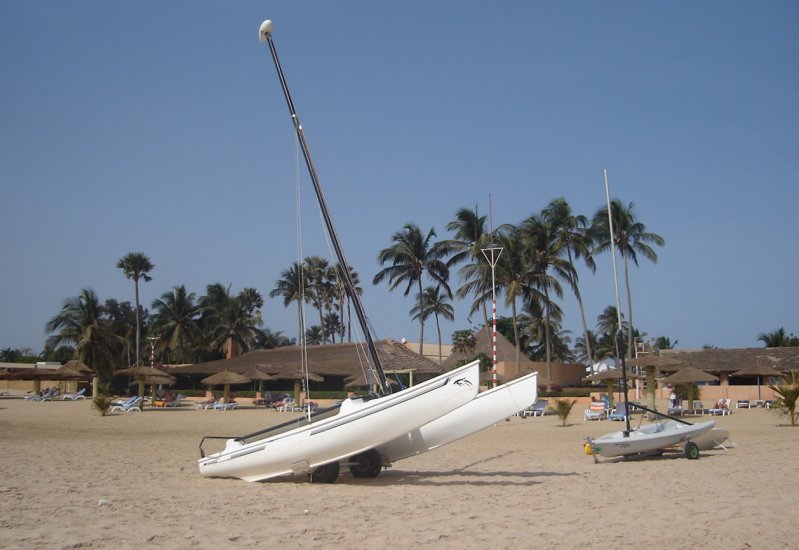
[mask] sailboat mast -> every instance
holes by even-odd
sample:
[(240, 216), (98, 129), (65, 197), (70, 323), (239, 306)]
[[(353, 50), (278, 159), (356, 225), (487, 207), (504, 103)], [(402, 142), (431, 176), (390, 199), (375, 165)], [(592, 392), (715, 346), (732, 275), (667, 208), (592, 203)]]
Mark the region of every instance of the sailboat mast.
[(378, 380), (383, 394), (389, 393), (389, 388), (368, 324), (364, 308), (356, 291), (344, 253), (327, 207), (326, 202), (303, 130), (302, 125), (296, 111), (277, 53), (272, 37), (272, 31), (273, 23), (269, 20), (265, 20), (259, 30), (259, 40), (268, 42), (271, 53), (280, 82), (300, 144), (328, 234), (331, 240), (342, 274), (347, 293), (354, 306), (358, 320), (367, 343), (368, 352), (378, 375)]
[(616, 345), (620, 355), (621, 363), (623, 386), (624, 400), (626, 411), (625, 419), (626, 423), (626, 430), (623, 436), (628, 437), (631, 430), (630, 425), (630, 412), (628, 402), (628, 383), (625, 359), (624, 354), (624, 347), (621, 342), (622, 328), (622, 320), (621, 313), (616, 262), (615, 241), (613, 230), (613, 225), (607, 169), (604, 169), (604, 177), (606, 194), (610, 239), (614, 279), (615, 292), (617, 309), (618, 331), (616, 337)]

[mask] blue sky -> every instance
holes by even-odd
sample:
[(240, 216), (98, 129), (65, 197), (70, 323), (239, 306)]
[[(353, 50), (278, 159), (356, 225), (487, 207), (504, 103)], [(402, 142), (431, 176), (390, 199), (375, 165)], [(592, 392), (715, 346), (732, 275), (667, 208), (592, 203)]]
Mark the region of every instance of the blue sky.
[[(609, 170), (612, 196), (634, 204), (641, 222), (667, 240), (656, 265), (644, 260), (631, 273), (635, 325), (652, 337), (667, 335), (682, 348), (758, 346), (757, 335), (779, 327), (799, 333), (799, 189), (799, 3), (792, 1), (547, 2), (423, 1), (260, 2), (162, 1), (121, 2), (85, 1), (0, 2), (0, 175), (2, 278), (0, 289), (0, 347), (42, 349), (45, 323), (60, 310), (64, 300), (89, 286), (103, 299), (133, 300), (133, 286), (114, 265), (128, 252), (143, 251), (157, 266), (141, 289), (144, 305), (181, 283), (200, 296), (210, 282), (229, 284), (234, 291), (254, 286), (266, 297), (282, 271), (297, 257), (295, 183), (297, 176), (293, 130), (266, 45), (256, 41), (262, 19), (275, 20), (275, 40), (346, 254), (365, 284), (365, 305), (379, 337), (418, 339), (418, 325), (410, 320), (411, 298), (372, 283), (379, 250), (390, 245), (390, 236), (409, 221), (446, 237), (445, 226), (459, 208), (476, 206), (485, 214), (492, 194), (494, 224), (518, 223), (561, 195), (588, 217), (604, 204), (603, 167)], [(580, 272), (589, 323), (614, 299), (610, 256), (597, 257), (598, 273)], [(303, 253), (328, 256), (306, 177), (302, 171)], [(296, 336), (295, 310), (269, 298), (263, 312), (267, 327)], [(468, 326), (466, 302), (456, 302), (456, 322), (442, 324), (444, 337)], [(581, 334), (575, 299), (564, 295), (565, 328)]]

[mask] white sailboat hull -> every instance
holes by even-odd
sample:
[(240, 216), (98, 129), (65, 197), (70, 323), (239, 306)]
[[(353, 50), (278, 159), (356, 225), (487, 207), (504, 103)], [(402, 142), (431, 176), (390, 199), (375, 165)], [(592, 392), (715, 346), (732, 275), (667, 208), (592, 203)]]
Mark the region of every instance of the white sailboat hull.
[(589, 441), (590, 449), (592, 454), (598, 454), (604, 457), (611, 457), (624, 456), (655, 451), (694, 439), (707, 432), (715, 426), (715, 421), (710, 421), (694, 424), (683, 424), (673, 420), (665, 422), (650, 424), (639, 428), (630, 432), (626, 438), (623, 431), (611, 433)]
[(224, 450), (199, 459), (199, 471), (205, 477), (235, 477), (250, 481), (261, 481), (276, 477), (310, 472), (318, 466), (334, 462), (386, 443), (466, 404), (475, 397), (479, 384), (479, 363), (475, 362), (399, 392), (367, 401), (346, 399), (336, 415), (287, 431), (271, 435), (267, 433), (256, 441), (246, 442), (236, 439), (228, 439)]
[(468, 436), (531, 406), (537, 400), (537, 373), (533, 373), (481, 393), (464, 405), (383, 445), (378, 446), (376, 450), (380, 455), (384, 465), (388, 465), (399, 460), (425, 452)]

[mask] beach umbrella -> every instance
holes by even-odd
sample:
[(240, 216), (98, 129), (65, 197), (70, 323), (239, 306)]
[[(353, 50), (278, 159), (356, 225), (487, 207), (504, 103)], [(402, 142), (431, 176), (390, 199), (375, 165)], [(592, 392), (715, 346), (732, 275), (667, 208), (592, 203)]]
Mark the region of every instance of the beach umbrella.
[[(605, 381), (607, 385), (607, 390), (613, 406), (614, 403), (615, 380), (622, 379), (622, 368), (613, 368), (590, 375), (585, 378), (586, 381)], [(641, 378), (642, 377), (628, 368), (626, 373), (628, 380), (631, 379)]]
[[(256, 381), (261, 382), (268, 380), (273, 380), (276, 378), (260, 369), (261, 365), (257, 365), (252, 368), (242, 372), (242, 374), (250, 379), (251, 381), (256, 382)], [(263, 388), (261, 384), (261, 391)]]
[(765, 364), (754, 363), (729, 375), (732, 376), (756, 376), (757, 380), (758, 400), (761, 400), (761, 376), (770, 377), (784, 377), (785, 373), (777, 370)]
[(718, 377), (695, 367), (688, 366), (678, 370), (674, 373), (666, 377), (661, 379), (661, 382), (672, 384), (694, 383), (701, 382), (719, 381)]
[(285, 373), (280, 373), (273, 376), (280, 380), (290, 380), (294, 381), (294, 395), (295, 403), (299, 404), (300, 400), (301, 384), (306, 378), (310, 381), (322, 382), (325, 379), (323, 377), (313, 373), (307, 372), (307, 373), (300, 370), (296, 370)]
[(645, 354), (634, 358), (626, 359), (626, 366), (640, 366), (646, 368), (647, 390), (646, 388), (647, 404), (648, 407), (654, 409), (655, 405), (655, 383), (656, 369), (678, 366), (684, 363), (680, 360), (668, 355)]
[(224, 386), (223, 393), (223, 402), (227, 404), (230, 387), (230, 385), (247, 383), (251, 381), (251, 379), (244, 375), (226, 369), (222, 371), (205, 378), (200, 381), (204, 384), (211, 386), (222, 384)]
[(94, 375), (94, 371), (87, 365), (77, 360), (71, 360), (54, 371), (66, 379), (89, 379)]
[[(164, 371), (156, 368), (139, 365), (139, 366), (118, 370), (114, 372), (114, 376), (130, 376), (138, 383), (139, 389), (139, 396), (144, 397), (144, 388), (147, 383), (153, 385), (152, 392), (153, 401), (156, 398), (155, 385), (165, 383), (161, 381), (166, 378), (170, 379), (170, 384), (175, 382), (175, 378)], [(143, 399), (140, 403), (140, 409), (143, 409)]]

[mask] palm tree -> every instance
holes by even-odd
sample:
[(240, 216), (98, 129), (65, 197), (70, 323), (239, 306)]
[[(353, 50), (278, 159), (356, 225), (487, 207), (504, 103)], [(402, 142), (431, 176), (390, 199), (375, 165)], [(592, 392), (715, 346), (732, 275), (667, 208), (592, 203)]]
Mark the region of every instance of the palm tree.
[[(573, 215), (570, 206), (563, 197), (552, 201), (543, 211), (543, 219), (552, 226), (554, 234), (558, 247), (566, 252), (570, 264), (574, 267), (574, 260), (582, 257), (587, 267), (595, 273), (596, 267), (590, 252), (592, 242), (587, 228), (587, 218), (582, 215)], [(591, 340), (588, 336), (589, 329), (586, 320), (584, 308), (579, 288), (577, 273), (575, 269), (573, 280), (568, 281), (578, 302), (584, 334), (583, 342), (586, 348), (586, 355), (590, 366), (593, 356), (591, 345)]]
[(768, 385), (774, 391), (776, 399), (772, 405), (772, 409), (778, 413), (789, 417), (791, 426), (796, 426), (799, 418), (799, 413), (797, 410), (797, 404), (799, 404), (799, 373), (796, 371), (791, 371), (788, 375), (787, 379), (784, 383), (775, 385)]
[(452, 345), (452, 352), (459, 352), (468, 355), (474, 352), (476, 348), (476, 340), (474, 332), (471, 330), (457, 330), (451, 335)]
[(784, 327), (781, 327), (773, 332), (759, 334), (757, 340), (764, 343), (766, 348), (773, 347), (794, 347), (799, 346), (799, 339), (792, 334), (786, 334)]
[(113, 352), (115, 344), (119, 342), (119, 338), (112, 334), (108, 320), (104, 318), (104, 309), (93, 290), (83, 288), (79, 296), (67, 299), (59, 313), (46, 323), (46, 331), (53, 334), (47, 340), (47, 346), (54, 349), (62, 345), (75, 345), (75, 358), (91, 368), (103, 384), (110, 382), (113, 370)]
[[(415, 284), (418, 289), (418, 297), (423, 295), (422, 283), (424, 272), (446, 291), (447, 295), (451, 297), (452, 293), (448, 285), (449, 271), (446, 265), (442, 259), (449, 253), (449, 248), (444, 242), (432, 244), (432, 240), (436, 235), (435, 229), (431, 228), (427, 235), (423, 235), (421, 229), (414, 224), (406, 224), (403, 229), (392, 236), (393, 246), (379, 251), (378, 260), (381, 265), (390, 262), (390, 266), (386, 267), (376, 274), (372, 283), (376, 285), (388, 277), (389, 289), (393, 290), (403, 284), (407, 284), (403, 295), (407, 296)], [(419, 353), (421, 355), (424, 339), (424, 319), (420, 318), (420, 330)]]
[(481, 272), (477, 264), (488, 265), (482, 251), (489, 237), (486, 231), (486, 216), (479, 216), (475, 205), (474, 211), (463, 207), (457, 211), (454, 219), (447, 224), (446, 230), (454, 232), (454, 238), (445, 242), (453, 254), (447, 262), (448, 269), (465, 261), (468, 268), (460, 268), (461, 280), (468, 284), (469, 290), (460, 289), (456, 292), (460, 297), (464, 297), (471, 293), (475, 295), (482, 313), (485, 327), (488, 331), (489, 324), (486, 301), (479, 299), (486, 295), (484, 287), (490, 289), (490, 278), (470, 280), (471, 277), (479, 276)]
[(532, 216), (523, 222), (521, 229), (525, 247), (524, 253), (527, 257), (528, 269), (527, 275), (528, 283), (525, 293), (525, 300), (538, 300), (542, 303), (546, 320), (545, 327), (548, 388), (551, 387), (552, 374), (551, 369), (551, 341), (550, 320), (552, 305), (550, 293), (554, 292), (557, 297), (561, 298), (563, 294), (562, 288), (558, 280), (575, 281), (576, 273), (571, 262), (562, 257), (562, 241), (557, 238), (552, 226), (539, 216)]
[[(589, 329), (583, 337), (576, 337), (574, 349), (578, 361), (585, 363), (592, 366), (598, 359), (597, 338), (595, 332)], [(586, 339), (590, 343), (586, 346)], [(591, 354), (589, 355), (588, 349), (591, 349)]]
[(184, 285), (174, 286), (171, 292), (164, 293), (161, 298), (153, 301), (151, 306), (156, 312), (154, 316), (152, 326), (154, 335), (158, 336), (165, 350), (175, 352), (181, 363), (187, 363), (186, 345), (200, 339), (200, 332), (198, 323), (199, 309), (195, 302), (195, 293), (187, 291)]
[(297, 302), (299, 328), (298, 333), (300, 339), (303, 335), (303, 325), (304, 327), (302, 304), (303, 300), (307, 301), (303, 288), (303, 269), (301, 264), (294, 262), (290, 267), (281, 273), (281, 278), (276, 281), (274, 289), (270, 291), (269, 297), (282, 297), (284, 306), (287, 307), (293, 302)]
[[(524, 254), (523, 234), (519, 228), (511, 224), (506, 224), (498, 228), (495, 237), (495, 243), (504, 250), (495, 268), (495, 280), (498, 292), (504, 295), (506, 305), (511, 308), (511, 321), (516, 353), (516, 373), (521, 373), (521, 341), (518, 323), (517, 300), (524, 297), (529, 287), (528, 280), (529, 264)], [(486, 263), (489, 279), (491, 269)], [(490, 283), (487, 289), (487, 293), (491, 292)], [(471, 311), (475, 310), (475, 305)]]
[(674, 349), (678, 343), (678, 340), (676, 340), (672, 343), (669, 337), (663, 336), (659, 336), (655, 341), (654, 346), (657, 350)]
[[(305, 257), (303, 268), (306, 283), (306, 294), (318, 311), (320, 326), (324, 327), (324, 310), (330, 297), (329, 264), (326, 260), (318, 256)], [(326, 337), (324, 329), (322, 332), (322, 344), (326, 343)]]
[[(335, 279), (335, 284), (334, 295), (338, 301), (338, 306), (342, 316), (340, 341), (343, 341), (344, 331), (346, 332), (348, 342), (352, 342), (352, 323), (351, 300), (347, 293), (344, 281), (345, 277), (342, 267), (340, 263), (336, 263), (334, 271)], [(360, 282), (358, 273), (350, 266), (348, 269), (350, 279), (352, 283), (354, 291), (359, 297), (363, 294), (363, 288), (359, 286)], [(346, 321), (343, 320), (344, 314), (346, 308)]]
[(599, 344), (605, 343), (604, 347), (609, 347), (616, 352), (614, 354), (617, 364), (621, 356), (621, 351), (618, 346), (616, 336), (620, 330), (628, 329), (628, 323), (622, 320), (622, 327), (619, 327), (618, 321), (619, 317), (617, 310), (615, 306), (607, 306), (597, 318), (597, 332), (601, 335), (598, 339)]
[(630, 202), (625, 208), (619, 199), (614, 199), (611, 203), (611, 212), (613, 223), (614, 243), (610, 242), (609, 222), (607, 209), (600, 208), (594, 216), (592, 223), (591, 232), (597, 246), (591, 254), (611, 250), (613, 245), (620, 251), (623, 262), (628, 311), (627, 321), (629, 328), (627, 347), (627, 353), (629, 357), (633, 357), (633, 339), (631, 335), (634, 327), (633, 323), (631, 293), (629, 278), (628, 259), (632, 260), (634, 264), (638, 265), (637, 255), (641, 254), (655, 264), (657, 260), (657, 255), (649, 243), (659, 246), (665, 246), (665, 240), (660, 236), (654, 233), (646, 231), (646, 226), (638, 220), (633, 211), (634, 203)]
[(139, 280), (142, 279), (146, 282), (150, 282), (151, 278), (148, 274), (155, 267), (147, 256), (140, 252), (131, 252), (117, 262), (117, 267), (123, 271), (127, 279), (134, 279), (135, 295), (136, 317), (136, 330), (135, 353), (136, 365), (140, 364), (140, 341), (141, 319), (139, 292)]
[(448, 303), (448, 297), (440, 292), (440, 286), (431, 286), (425, 288), (423, 294), (417, 297), (418, 303), (410, 311), (413, 320), (421, 319), (426, 320), (430, 315), (434, 315), (436, 323), (439, 353), (439, 364), (443, 361), (442, 352), (442, 342), (439, 317), (449, 321), (454, 321), (454, 310), (451, 304)]
[(225, 287), (218, 283), (208, 285), (206, 296), (201, 298), (199, 302), (202, 312), (201, 324), (210, 338), (209, 346), (213, 349), (225, 350), (228, 358), (253, 349), (257, 340), (263, 336), (260, 328), (263, 324), (260, 309), (263, 305), (263, 300), (258, 292), (251, 288), (245, 288), (236, 296), (230, 296), (230, 287)]

